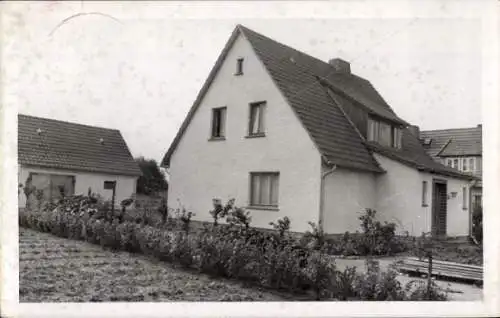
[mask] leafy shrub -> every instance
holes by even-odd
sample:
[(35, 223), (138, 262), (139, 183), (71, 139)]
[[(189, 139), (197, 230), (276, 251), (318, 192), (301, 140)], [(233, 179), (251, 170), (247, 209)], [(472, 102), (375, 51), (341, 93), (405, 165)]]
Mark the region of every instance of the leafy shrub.
[(363, 242), (359, 248), (364, 249), (361, 253), (371, 255), (378, 255), (391, 254), (399, 248), (395, 243), (395, 231), (396, 227), (395, 223), (390, 223), (386, 222), (382, 223), (376, 219), (376, 211), (371, 209), (366, 209), (364, 214), (358, 218), (361, 222), (362, 234), (363, 232), (362, 238)]
[(239, 208), (233, 207), (226, 220), (230, 225), (243, 226), (248, 229), (250, 227), (251, 219), (252, 219), (249, 211), (245, 211), (243, 208)]
[(274, 228), (274, 230), (278, 231), (280, 237), (282, 238), (286, 235), (285, 234), (289, 232), (291, 223), (289, 218), (285, 216), (284, 218), (280, 219), (277, 220), (276, 223), (272, 222), (268, 223)]
[(399, 238), (395, 235), (396, 225), (393, 223), (381, 222), (376, 219), (376, 210), (366, 209), (364, 214), (359, 217), (362, 232), (351, 233), (345, 232), (343, 236), (339, 238), (330, 238), (326, 239), (324, 248), (329, 254), (348, 256), (354, 255), (358, 256), (363, 255), (392, 255), (401, 252), (406, 251), (409, 247), (407, 242), (409, 238)]
[(214, 220), (213, 225), (217, 227), (219, 220), (227, 216), (232, 209), (235, 201), (234, 199), (229, 200), (226, 204), (227, 205), (222, 205), (222, 203), (220, 199), (213, 198), (213, 209), (209, 211), (209, 212), (213, 219)]
[(424, 281), (418, 280), (413, 280), (408, 282), (404, 289), (406, 295), (404, 300), (413, 301), (444, 301), (448, 299), (448, 294), (447, 290), (442, 290), (432, 279), (430, 287)]
[[(405, 289), (397, 282), (395, 271), (382, 272), (378, 266), (370, 263), (366, 274), (360, 274), (351, 268), (341, 271), (337, 270), (333, 259), (315, 247), (307, 248), (292, 239), (284, 238), (284, 232), (262, 232), (243, 223), (217, 226), (202, 232), (181, 231), (155, 227), (125, 220), (121, 223), (115, 218), (108, 219), (99, 209), (105, 208), (103, 203), (87, 197), (66, 197), (53, 209), (45, 209), (40, 212), (26, 211), (20, 213), (20, 224), (60, 236), (84, 240), (105, 247), (153, 255), (161, 260), (177, 263), (184, 267), (197, 269), (201, 272), (213, 275), (251, 281), (260, 285), (292, 292), (303, 292), (312, 293), (315, 299), (378, 300), (416, 300), (424, 297), (441, 300), (442, 293), (433, 285), (434, 290), (423, 295), (421, 289), (409, 287)], [(189, 224), (191, 215), (183, 209), (178, 215), (180, 221)], [(321, 241), (321, 231), (313, 231), (312, 236), (316, 241)]]
[(195, 214), (190, 211), (187, 211), (183, 206), (182, 208), (178, 208), (175, 213), (177, 219), (180, 223), (180, 225), (183, 231), (187, 233), (189, 232), (191, 221), (192, 216)]
[(318, 225), (312, 222), (308, 222), (309, 226), (310, 224), (311, 229), (309, 232), (309, 230), (305, 232), (302, 238), (302, 244), (317, 250), (324, 247), (324, 244), (326, 240), (326, 236), (322, 227), (321, 224)]

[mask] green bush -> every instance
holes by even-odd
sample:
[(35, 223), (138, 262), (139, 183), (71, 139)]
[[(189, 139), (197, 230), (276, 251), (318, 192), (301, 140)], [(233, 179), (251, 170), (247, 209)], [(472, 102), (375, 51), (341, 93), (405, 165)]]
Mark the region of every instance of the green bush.
[(340, 238), (330, 238), (326, 239), (323, 249), (333, 255), (354, 256), (387, 255), (393, 255), (408, 250), (409, 247), (406, 239), (397, 237), (395, 233), (396, 228), (396, 224), (386, 222), (382, 223), (376, 219), (376, 211), (371, 209), (366, 209), (364, 214), (359, 217), (362, 232), (351, 233), (347, 232)]
[[(208, 227), (203, 232), (191, 232), (185, 228), (191, 217), (186, 212), (178, 214), (183, 230), (171, 230), (148, 225), (142, 222), (121, 221), (106, 214), (108, 208), (98, 200), (82, 196), (70, 198), (64, 198), (56, 208), (37, 211), (26, 210), (20, 214), (20, 225), (29, 227), (63, 237), (83, 240), (109, 248), (152, 255), (161, 260), (176, 263), (186, 268), (192, 268), (211, 275), (249, 281), (266, 287), (294, 292), (305, 292), (311, 294), (314, 299), (369, 300), (414, 300), (424, 297), (441, 299), (442, 294), (438, 291), (436, 286), (431, 286), (434, 292), (423, 295), (420, 289), (403, 289), (397, 280), (395, 271), (383, 272), (373, 263), (368, 264), (367, 274), (358, 274), (355, 269), (337, 270), (333, 259), (314, 246), (310, 248), (305, 247), (295, 240), (284, 235), (287, 227), (280, 233), (259, 231), (244, 222), (236, 222), (232, 224)], [(317, 240), (321, 233), (318, 231), (311, 236)], [(247, 221), (249, 215), (244, 211), (240, 211)]]

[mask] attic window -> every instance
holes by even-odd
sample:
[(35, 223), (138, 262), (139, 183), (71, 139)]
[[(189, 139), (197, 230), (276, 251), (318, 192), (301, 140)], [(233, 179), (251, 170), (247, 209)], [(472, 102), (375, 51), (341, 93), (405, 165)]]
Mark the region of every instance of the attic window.
[(242, 58), (238, 58), (237, 61), (237, 66), (235, 75), (243, 75), (243, 65), (244, 59)]
[(368, 123), (368, 132), (367, 137), (368, 141), (373, 141), (387, 147), (392, 147), (397, 149), (401, 148), (402, 138), (402, 130), (398, 127), (385, 122), (369, 118)]
[(432, 140), (431, 138), (424, 138), (424, 143), (423, 141), (424, 145), (430, 145)]
[(99, 141), (102, 146), (104, 143), (104, 139), (102, 138), (101, 137)]
[(41, 135), (42, 133), (42, 131), (39, 127), (36, 131), (38, 135)]

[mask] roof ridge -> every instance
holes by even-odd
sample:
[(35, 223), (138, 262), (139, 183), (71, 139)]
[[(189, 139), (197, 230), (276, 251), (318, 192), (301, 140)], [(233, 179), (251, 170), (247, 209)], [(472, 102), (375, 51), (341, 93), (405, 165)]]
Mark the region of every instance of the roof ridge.
[(483, 127), (479, 127), (475, 126), (477, 127), (470, 127), (452, 128), (438, 129), (426, 130), (422, 130), (421, 133), (425, 133), (440, 132), (457, 131), (471, 130), (472, 129), (481, 130), (482, 128)]
[[(237, 24), (237, 28), (239, 28), (242, 32), (248, 31), (257, 35), (267, 40), (272, 41), (276, 43), (289, 49), (304, 55), (318, 62), (320, 62), (329, 67), (333, 69), (333, 66), (326, 61), (323, 60), (303, 51), (297, 49), (279, 41), (249, 28), (241, 24)], [(361, 76), (351, 72), (351, 73), (347, 74), (343, 74), (343, 75), (347, 75), (355, 77), (370, 84), (372, 83), (369, 80), (362, 77)], [(319, 76), (322, 78), (326, 80), (328, 79), (324, 77)], [(331, 75), (333, 74), (328, 74)]]
[[(251, 29), (240, 24), (236, 25), (244, 32), (248, 31), (265, 39), (268, 40), (272, 41), (278, 44), (296, 52), (306, 55), (310, 58), (323, 63), (328, 66), (332, 67), (329, 63), (322, 60), (309, 54), (294, 48), (288, 45), (278, 41), (274, 39), (255, 31)], [(360, 78), (364, 80), (366, 79)]]
[(65, 120), (61, 120), (37, 116), (29, 115), (18, 113), (18, 117), (21, 116), (29, 118), (31, 118), (43, 120), (55, 122), (72, 125), (76, 125), (90, 128), (94, 128), (111, 131), (116, 131), (120, 132), (120, 129), (110, 128), (100, 126), (85, 124), (78, 123)]

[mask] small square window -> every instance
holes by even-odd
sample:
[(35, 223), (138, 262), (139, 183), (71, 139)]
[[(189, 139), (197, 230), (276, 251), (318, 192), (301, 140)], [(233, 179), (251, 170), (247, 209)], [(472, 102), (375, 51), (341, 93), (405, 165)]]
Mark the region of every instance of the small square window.
[(250, 206), (278, 207), (279, 185), (279, 172), (261, 172), (257, 173), (253, 172), (249, 174), (251, 179), (250, 182)]
[(263, 136), (264, 134), (264, 111), (266, 103), (264, 102), (258, 102), (260, 103), (256, 103), (250, 104), (250, 108), (249, 129), (249, 136)]
[(212, 124), (211, 137), (214, 138), (223, 138), (225, 137), (225, 133), (226, 111), (226, 107), (221, 107), (223, 108), (216, 108), (212, 110)]
[(236, 71), (235, 75), (243, 75), (243, 65), (244, 59), (242, 58), (238, 58), (237, 60)]

